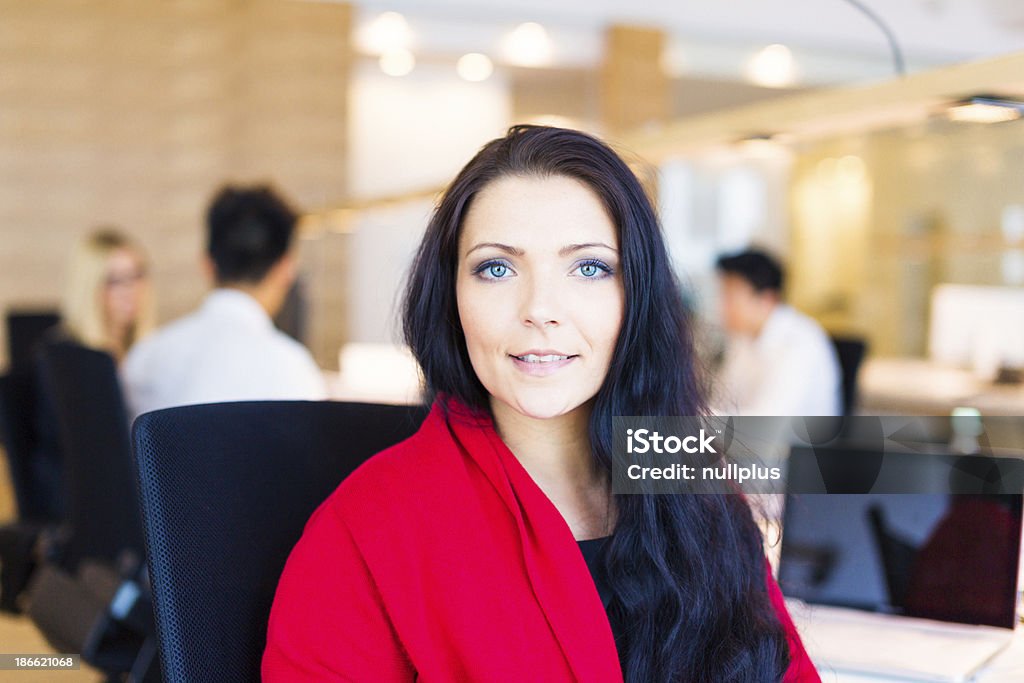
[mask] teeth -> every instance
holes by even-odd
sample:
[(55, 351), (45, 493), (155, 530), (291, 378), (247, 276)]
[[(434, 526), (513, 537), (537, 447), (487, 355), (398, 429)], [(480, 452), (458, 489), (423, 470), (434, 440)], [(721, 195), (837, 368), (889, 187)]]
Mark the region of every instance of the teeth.
[(542, 363), (559, 361), (568, 359), (570, 356), (560, 355), (550, 355), (540, 356), (533, 354), (527, 354), (523, 356), (517, 356), (520, 360), (531, 363)]

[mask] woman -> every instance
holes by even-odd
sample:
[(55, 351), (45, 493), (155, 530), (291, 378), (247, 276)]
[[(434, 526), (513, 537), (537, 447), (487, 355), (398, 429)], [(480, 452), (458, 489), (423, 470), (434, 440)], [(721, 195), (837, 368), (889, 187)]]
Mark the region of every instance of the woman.
[(63, 331), (84, 345), (108, 352), (118, 360), (122, 359), (132, 344), (153, 328), (153, 308), (148, 280), (145, 254), (138, 244), (117, 230), (106, 228), (90, 233), (78, 244), (72, 259), (62, 309)]
[(374, 457), (348, 478), (311, 518), (283, 573), (271, 615), (263, 667), (264, 680), (505, 681), (818, 681), (763, 560), (761, 536), (742, 497), (733, 495), (611, 495), (609, 482), (612, 415), (699, 415), (705, 413), (686, 317), (652, 207), (633, 173), (607, 146), (582, 132), (520, 125), (489, 144), (463, 169), (440, 201), (417, 255), (405, 298), (405, 335), (423, 370), (435, 405), (416, 436)]
[[(152, 327), (152, 306), (146, 275), (145, 255), (137, 244), (119, 232), (109, 228), (95, 231), (83, 238), (76, 246), (71, 259), (61, 311), (62, 323), (45, 334), (39, 344), (43, 346), (70, 340), (107, 353), (120, 361), (132, 344)], [(28, 389), (31, 405), (31, 433), (26, 436), (31, 448), (29, 477), (39, 492), (40, 517), (50, 520), (62, 520), (66, 513), (64, 460), (58, 413), (47, 375), (42, 348), (36, 348), (34, 365)]]

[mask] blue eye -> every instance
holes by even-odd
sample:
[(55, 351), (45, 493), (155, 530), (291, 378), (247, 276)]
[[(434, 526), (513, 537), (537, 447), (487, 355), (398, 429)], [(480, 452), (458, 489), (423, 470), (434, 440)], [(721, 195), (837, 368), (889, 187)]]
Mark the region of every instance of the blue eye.
[(591, 259), (579, 263), (574, 271), (585, 279), (601, 279), (611, 274), (612, 270), (608, 265), (598, 260)]
[(511, 273), (511, 269), (507, 263), (497, 260), (492, 260), (479, 265), (474, 271), (475, 274), (484, 279), (491, 280), (506, 279)]

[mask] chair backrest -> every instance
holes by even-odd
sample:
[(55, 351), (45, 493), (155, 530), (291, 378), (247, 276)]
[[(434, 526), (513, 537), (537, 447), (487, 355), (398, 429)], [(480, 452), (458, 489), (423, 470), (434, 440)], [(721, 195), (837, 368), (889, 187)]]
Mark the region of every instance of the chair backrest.
[(345, 477), (371, 455), (413, 434), (426, 414), (425, 408), (332, 402), (275, 401), (227, 403), (172, 408), (144, 414), (135, 421), (133, 438), (163, 671), (166, 682), (258, 681), (271, 603), (286, 559), (313, 511)]
[(13, 372), (0, 377), (0, 434), (7, 459), (7, 468), (15, 498), (18, 518), (24, 520), (37, 517), (41, 511), (34, 486), (31, 465), (32, 433), (32, 412), (33, 400), (31, 374), (24, 372)]
[(18, 520), (31, 523), (55, 523), (63, 521), (66, 497), (63, 460), (56, 416), (51, 406), (39, 392), (37, 373), (27, 368), (20, 368), (0, 377), (0, 435), (7, 458), (9, 474), (16, 501)]
[(141, 557), (143, 545), (136, 486), (134, 480), (128, 419), (114, 360), (110, 355), (66, 340), (48, 343), (41, 348), (42, 391), (48, 391), (57, 415), (65, 461), (65, 471), (69, 501), (68, 518), (71, 533), (64, 554), (64, 565), (73, 569), (81, 559), (87, 558), (115, 563), (123, 550), (131, 550)]
[(12, 311), (7, 313), (6, 318), (9, 363), (11, 368), (20, 368), (32, 365), (36, 345), (43, 337), (46, 331), (60, 323), (60, 314), (56, 311), (48, 310), (38, 311)]
[(866, 342), (862, 339), (833, 337), (832, 341), (837, 354), (841, 372), (842, 394), (842, 407), (844, 415), (849, 415), (853, 413), (857, 398), (857, 379), (859, 368), (865, 356), (867, 347)]

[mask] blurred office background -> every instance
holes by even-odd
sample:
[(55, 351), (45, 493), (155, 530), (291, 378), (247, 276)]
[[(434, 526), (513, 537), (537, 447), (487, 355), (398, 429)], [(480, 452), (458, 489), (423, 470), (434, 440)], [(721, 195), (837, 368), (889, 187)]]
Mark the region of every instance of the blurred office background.
[[(594, 131), (634, 153), (662, 207), (666, 233), (701, 306), (710, 306), (712, 255), (755, 242), (775, 249), (788, 261), (791, 301), (833, 330), (865, 336), (873, 356), (926, 356), (932, 293), (942, 283), (1019, 287), (1024, 281), (1024, 123), (953, 123), (935, 105), (909, 114), (881, 101), (873, 111), (870, 88), (854, 99), (857, 121), (837, 127), (833, 111), (788, 130), (746, 129), (736, 138), (694, 150), (658, 149), (658, 127), (720, 112), (809, 90), (892, 80), (895, 68), (883, 32), (847, 3), (794, 0), (770, 6), (750, 0), (700, 4), (595, 2), (543, 3), (245, 1), (132, 3), (67, 1), (3, 2), (0, 131), (0, 308), (51, 308), (59, 296), (62, 274), (73, 240), (98, 223), (117, 223), (139, 237), (152, 254), (159, 320), (166, 321), (194, 307), (206, 287), (197, 270), (205, 202), (223, 180), (271, 179), (311, 214), (304, 231), (303, 266), (308, 315), (307, 342), (323, 367), (336, 370), (342, 343), (386, 341), (397, 283), (437, 192), (475, 149), (514, 122), (550, 122)], [(1024, 9), (1009, 1), (901, 0), (878, 8), (898, 38), (911, 74), (1024, 49)], [(642, 145), (632, 144), (635, 130), (653, 131)]]
[[(532, 122), (580, 128), (604, 136), (631, 160), (658, 204), (673, 256), (694, 304), (714, 331), (716, 255), (755, 244), (776, 250), (790, 270), (786, 298), (836, 336), (863, 340), (869, 353), (861, 369), (859, 411), (944, 414), (959, 406), (994, 415), (1021, 415), (1024, 404), (1024, 126), (1018, 106), (956, 108), (957, 102), (979, 95), (1024, 99), (1024, 4), (1013, 0), (893, 0), (871, 3), (897, 37), (905, 71), (903, 77), (883, 30), (843, 0), (729, 0), (699, 3), (599, 0), (405, 0), (350, 2), (282, 0), (0, 0), (0, 309), (8, 313), (54, 310), (72, 245), (95, 225), (115, 223), (140, 240), (150, 255), (160, 324), (194, 309), (208, 288), (199, 268), (205, 205), (224, 181), (272, 181), (307, 212), (301, 224), (301, 307), (293, 329), (345, 391), (371, 393), (380, 372), (352, 378), (366, 357), (397, 369), (393, 384), (401, 391), (405, 360), (378, 347), (398, 339), (394, 315), (402, 278), (438, 192), (479, 147), (514, 123)], [(6, 477), (0, 477), (0, 520), (14, 514)], [(0, 326), (0, 368), (10, 360), (7, 328)]]

